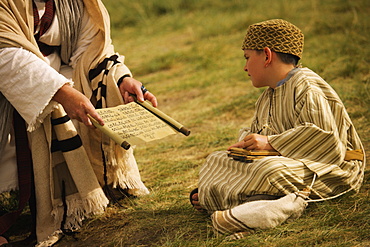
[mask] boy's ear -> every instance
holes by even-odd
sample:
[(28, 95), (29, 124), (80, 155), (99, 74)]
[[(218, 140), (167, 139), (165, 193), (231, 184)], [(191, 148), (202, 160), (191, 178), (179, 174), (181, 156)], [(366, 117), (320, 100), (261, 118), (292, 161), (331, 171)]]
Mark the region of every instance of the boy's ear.
[(265, 62), (265, 67), (266, 67), (271, 63), (272, 57), (272, 52), (270, 48), (266, 47), (264, 49), (264, 53), (266, 57)]

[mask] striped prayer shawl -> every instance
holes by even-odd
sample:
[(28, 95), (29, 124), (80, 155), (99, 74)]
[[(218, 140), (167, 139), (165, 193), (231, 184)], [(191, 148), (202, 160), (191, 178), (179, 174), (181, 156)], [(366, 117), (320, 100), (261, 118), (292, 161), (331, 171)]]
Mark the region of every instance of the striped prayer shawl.
[(270, 143), (282, 156), (274, 157), (274, 156), (248, 163), (239, 162), (227, 157), (226, 150), (212, 153), (201, 168), (199, 180), (199, 197), (201, 205), (211, 212), (217, 210), (225, 210), (240, 204), (249, 196), (259, 194), (283, 195), (298, 191), (310, 185), (316, 173), (317, 178), (313, 186), (311, 195), (312, 199), (333, 197), (350, 190), (358, 191), (362, 182), (366, 162), (357, 160), (344, 161), (344, 157), (347, 150), (363, 149), (361, 142), (343, 104), (333, 89), (319, 76), (307, 68), (303, 68), (298, 70), (286, 83), (275, 89), (268, 88), (257, 100), (255, 115), (251, 127), (251, 134), (260, 131), (262, 135), (267, 135)]
[(72, 122), (66, 114), (61, 106), (53, 111), (50, 118), (46, 118), (42, 128), (38, 128), (31, 133), (32, 149), (34, 168), (34, 173), (37, 203), (37, 235), (38, 241), (44, 241), (52, 234), (59, 229), (63, 230), (66, 229), (71, 230), (78, 229), (83, 220), (95, 214), (102, 213), (107, 205), (108, 201), (101, 188), (96, 178), (88, 157), (80, 138)]
[[(102, 212), (109, 202), (99, 184), (103, 185), (104, 161), (107, 172), (107, 182), (114, 187), (119, 185), (123, 188), (127, 188), (131, 194), (140, 195), (150, 193), (141, 180), (139, 172), (132, 149), (126, 151), (103, 135), (99, 131), (88, 128), (81, 123), (76, 129), (65, 113), (62, 106), (52, 101), (40, 114), (35, 123), (29, 123), (28, 129), (31, 133), (32, 156), (34, 165), (37, 206), (37, 235), (38, 241), (43, 241), (60, 229), (76, 229), (84, 219), (94, 214)], [(61, 14), (59, 2), (68, 3), (74, 6), (83, 4), (85, 12), (91, 17), (92, 24), (98, 28), (99, 32), (89, 44), (79, 58), (73, 73), (73, 79), (75, 87), (94, 101), (100, 101), (102, 107), (110, 107), (124, 103), (117, 87), (116, 83), (122, 75), (131, 74), (129, 70), (124, 64), (124, 56), (116, 56), (117, 63), (107, 63), (104, 69), (90, 81), (88, 76), (88, 72), (98, 67), (101, 63), (115, 54), (110, 37), (110, 30), (109, 15), (101, 0), (65, 1), (57, 0), (56, 5), (57, 14)], [(32, 0), (0, 0), (1, 11), (0, 20), (0, 48), (11, 47), (22, 47), (37, 55), (40, 59), (44, 58), (37, 45), (33, 32)], [(70, 49), (62, 52), (66, 57), (64, 61), (69, 61), (70, 52), (75, 48), (72, 40), (68, 45)], [(81, 34), (76, 30), (71, 30), (75, 34)], [(79, 24), (76, 19), (71, 25)], [(73, 14), (72, 10), (63, 14)], [(72, 16), (62, 16), (67, 19)]]

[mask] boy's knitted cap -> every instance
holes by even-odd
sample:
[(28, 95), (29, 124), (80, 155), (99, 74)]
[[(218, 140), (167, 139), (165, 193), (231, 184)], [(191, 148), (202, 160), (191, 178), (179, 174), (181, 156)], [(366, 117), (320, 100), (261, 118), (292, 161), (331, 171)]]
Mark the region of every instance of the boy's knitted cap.
[(297, 56), (302, 59), (303, 46), (304, 42), (304, 36), (302, 32), (299, 28), (292, 24), (284, 20), (280, 19), (273, 19), (250, 25), (247, 30), (247, 33), (244, 40), (242, 47), (243, 50), (249, 49), (254, 50), (262, 50), (266, 47), (270, 48), (272, 51), (290, 54)]

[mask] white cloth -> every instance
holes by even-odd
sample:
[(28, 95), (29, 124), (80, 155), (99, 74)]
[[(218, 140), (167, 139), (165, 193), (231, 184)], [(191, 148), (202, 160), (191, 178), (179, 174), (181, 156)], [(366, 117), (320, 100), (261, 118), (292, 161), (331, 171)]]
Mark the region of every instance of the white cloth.
[(298, 219), (308, 204), (305, 198), (304, 192), (299, 192), (301, 195), (297, 193), (292, 193), (276, 200), (263, 200), (248, 202), (227, 210), (221, 211), (215, 211), (211, 216), (214, 229), (221, 233), (232, 233), (260, 229), (266, 229), (273, 228), (288, 220)]
[[(50, 67), (47, 63), (40, 59), (33, 53), (21, 48), (4, 48), (0, 50), (0, 74), (2, 75), (2, 79), (0, 83), (0, 90), (7, 99), (14, 99), (12, 102), (13, 107), (17, 109), (28, 125), (34, 125), (38, 121), (42, 121), (39, 117), (47, 106), (52, 107), (57, 104), (54, 102), (50, 103), (50, 102), (55, 93), (65, 84), (71, 82), (55, 70)], [(14, 71), (18, 71), (18, 73), (14, 73)], [(44, 90), (46, 88), (49, 90)], [(22, 97), (17, 96), (22, 95)]]
[(299, 217), (307, 206), (307, 202), (301, 197), (296, 195), (294, 192), (279, 199), (275, 200), (268, 200), (254, 201), (243, 204), (235, 207), (231, 210), (234, 216), (243, 222), (247, 225), (252, 228), (264, 229), (273, 228), (281, 224), (289, 219), (293, 220)]

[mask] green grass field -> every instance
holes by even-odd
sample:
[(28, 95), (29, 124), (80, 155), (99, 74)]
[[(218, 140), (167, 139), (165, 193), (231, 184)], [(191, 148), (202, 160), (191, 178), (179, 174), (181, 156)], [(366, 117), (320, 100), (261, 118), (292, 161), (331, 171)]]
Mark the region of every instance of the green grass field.
[(223, 150), (235, 141), (240, 128), (248, 126), (253, 115), (254, 103), (263, 89), (253, 88), (243, 68), (245, 62), (241, 46), (247, 26), (253, 23), (274, 18), (283, 18), (300, 27), (305, 35), (305, 48), (301, 65), (311, 68), (329, 82), (336, 90), (345, 104), (367, 151), (370, 146), (370, 16), (370, 0), (308, 0), (304, 1), (282, 0), (269, 1), (257, 0), (233, 0), (229, 1), (215, 0), (103, 0), (111, 14), (112, 38), (117, 51), (126, 56), (126, 62), (136, 78), (144, 83), (147, 88), (157, 96), (159, 103), (158, 108), (182, 123), (191, 130), (190, 136), (177, 135), (136, 147), (135, 153), (142, 177), (151, 194), (140, 198), (120, 200), (123, 207), (111, 205), (105, 214), (86, 221), (76, 239), (68, 236), (55, 246), (240, 246), (370, 246), (370, 172), (366, 173), (364, 184), (359, 194), (348, 194), (331, 201), (310, 204), (302, 216), (293, 222), (284, 224), (271, 230), (259, 231), (242, 240), (226, 241), (224, 236), (215, 236), (208, 217), (193, 210), (188, 199), (189, 192), (197, 187), (198, 171), (208, 153), (217, 150)]

